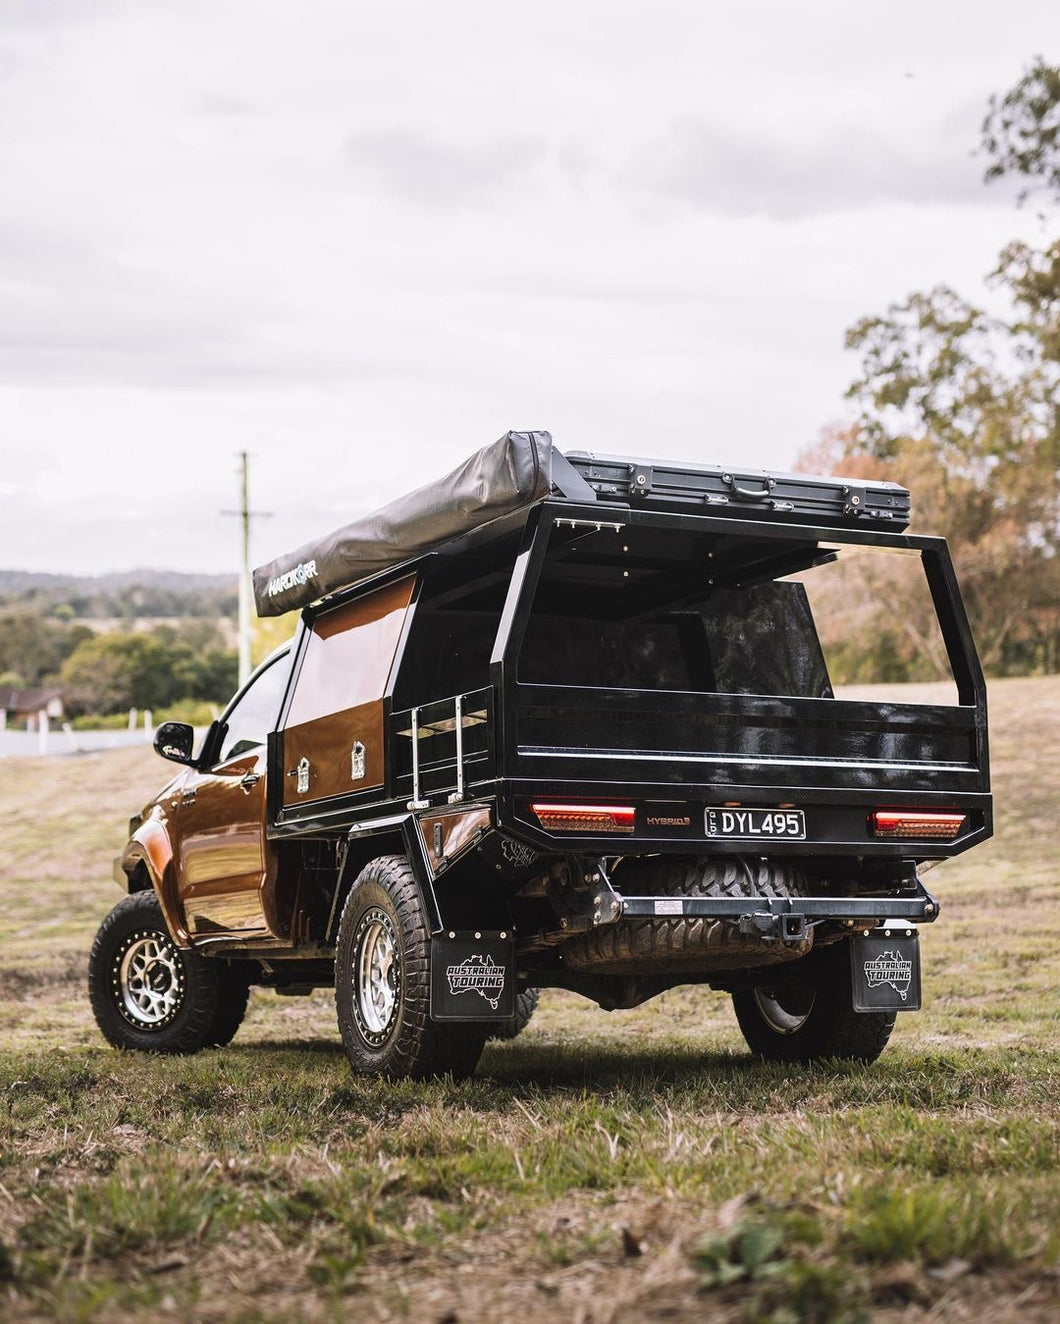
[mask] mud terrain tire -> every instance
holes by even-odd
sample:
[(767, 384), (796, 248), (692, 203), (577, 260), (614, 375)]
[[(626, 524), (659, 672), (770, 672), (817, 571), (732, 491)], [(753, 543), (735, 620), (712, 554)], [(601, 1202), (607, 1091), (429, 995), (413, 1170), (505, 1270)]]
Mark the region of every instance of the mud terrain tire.
[(517, 1037), (526, 1027), (536, 1010), (540, 996), (540, 990), (536, 988), (529, 988), (517, 994), (515, 1000), (515, 1013), (512, 1019), (506, 1022), (498, 1022), (491, 1025), (489, 1031), (489, 1040), (511, 1040)]
[(815, 950), (803, 964), (777, 972), (776, 978), (733, 993), (734, 1010), (744, 1037), (753, 1054), (767, 1060), (808, 1063), (819, 1059), (839, 1058), (871, 1063), (879, 1057), (888, 1041), (896, 1020), (896, 1012), (857, 1013), (852, 1006), (850, 955), (847, 941)]
[[(568, 941), (560, 948), (566, 969), (603, 974), (658, 973), (680, 970), (727, 970), (756, 967), (796, 959), (810, 952), (812, 935), (796, 947), (764, 942), (754, 936), (740, 934), (734, 924), (702, 918), (635, 918), (625, 919), (591, 930)], [(806, 896), (804, 877), (786, 861), (727, 857), (693, 859), (633, 861), (615, 873), (615, 888), (628, 895), (737, 898)]]
[(417, 882), (406, 857), (386, 855), (370, 862), (356, 879), (343, 908), (336, 951), (335, 980), (337, 1019), (347, 1055), (357, 1074), (418, 1079), (451, 1072), (455, 1079), (469, 1076), (477, 1064), (491, 1026), (482, 1022), (431, 1022), (430, 1017), (430, 928)]
[(88, 983), (90, 999), (96, 1021), (105, 1038), (117, 1048), (158, 1053), (185, 1054), (229, 1042), (243, 1019), (248, 997), (248, 981), (217, 958), (206, 958), (194, 950), (178, 948), (172, 941), (154, 892), (144, 890), (123, 898), (105, 919), (98, 932), (90, 955)]

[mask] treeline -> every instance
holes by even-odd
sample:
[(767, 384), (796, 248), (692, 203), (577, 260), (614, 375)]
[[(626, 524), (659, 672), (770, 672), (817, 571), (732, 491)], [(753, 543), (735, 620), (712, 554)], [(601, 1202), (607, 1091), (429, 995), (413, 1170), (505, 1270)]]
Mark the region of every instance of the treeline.
[(36, 610), (24, 608), (10, 609), (0, 611), (0, 684), (10, 684), (19, 687), (35, 687), (59, 682), (59, 672), (63, 664), (80, 644), (91, 639), (95, 633), (87, 626), (45, 616)]
[(130, 572), (126, 574), (97, 577), (62, 576), (0, 570), (0, 607), (25, 607), (60, 620), (95, 619), (189, 618), (210, 619), (226, 616), (234, 618), (237, 610), (237, 589), (234, 579), (218, 576), (188, 576), (164, 572)]
[(225, 647), (215, 622), (188, 620), (177, 627), (160, 625), (149, 631), (115, 631), (97, 634), (82, 625), (41, 615), (38, 611), (25, 608), (0, 613), (0, 683), (22, 686), (57, 685), (62, 688), (64, 705), (68, 716), (108, 716), (134, 708), (159, 710), (188, 699), (222, 705), (236, 688), (238, 669), (236, 651)]
[[(993, 316), (944, 285), (912, 295), (849, 329), (846, 344), (861, 356), (860, 372), (847, 394), (861, 409), (856, 426), (832, 431), (799, 459), (804, 470), (893, 479), (912, 489), (915, 531), (945, 535), (950, 543), (981, 656), (989, 675), (1060, 672), (1060, 237), (1038, 247), (1015, 241), (1004, 249), (987, 281), (1007, 297), (1008, 313)], [(1054, 231), (1060, 194), (1060, 68), (1038, 59), (1010, 91), (991, 100), (982, 133), (986, 184), (1011, 175), (1021, 183), (1020, 202), (1035, 195), (1044, 229)], [(865, 568), (851, 568), (843, 610), (860, 605), (858, 641), (845, 644), (838, 681), (925, 679), (937, 674), (938, 652), (928, 609), (911, 606), (904, 595), (867, 580)]]

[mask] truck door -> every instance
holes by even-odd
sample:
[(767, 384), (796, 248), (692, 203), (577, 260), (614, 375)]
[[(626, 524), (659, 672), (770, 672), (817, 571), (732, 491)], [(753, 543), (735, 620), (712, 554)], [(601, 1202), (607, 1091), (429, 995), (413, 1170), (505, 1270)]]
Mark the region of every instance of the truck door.
[(266, 737), (275, 726), (289, 667), (289, 654), (282, 654), (255, 675), (224, 713), (220, 735), (208, 768), (191, 770), (181, 787), (174, 846), (178, 898), (192, 939), (225, 933), (269, 935), (263, 892), (276, 869), (276, 860), (265, 839)]

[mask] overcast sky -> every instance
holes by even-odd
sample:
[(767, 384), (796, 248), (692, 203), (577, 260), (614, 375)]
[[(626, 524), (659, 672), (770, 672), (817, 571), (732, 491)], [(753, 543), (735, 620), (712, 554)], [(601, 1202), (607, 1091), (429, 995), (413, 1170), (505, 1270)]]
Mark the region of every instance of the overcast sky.
[(252, 504), (275, 514), (254, 529), (253, 560), (263, 561), (444, 471), (509, 428), (549, 428), (560, 447), (784, 468), (824, 425), (850, 416), (842, 396), (857, 364), (842, 348), (846, 326), (914, 290), (945, 280), (975, 299), (998, 248), (1018, 233), (1037, 237), (1033, 212), (1016, 212), (1010, 194), (981, 185), (983, 162), (972, 155), (989, 93), (1009, 88), (1036, 52), (1055, 59), (1060, 29), (1056, 3), (742, 0), (538, 0), (524, 4), (339, 0), (0, 0), (0, 568), (95, 572), (143, 566), (220, 571), (236, 565), (236, 522), (218, 514), (236, 503), (235, 451), (252, 452)]

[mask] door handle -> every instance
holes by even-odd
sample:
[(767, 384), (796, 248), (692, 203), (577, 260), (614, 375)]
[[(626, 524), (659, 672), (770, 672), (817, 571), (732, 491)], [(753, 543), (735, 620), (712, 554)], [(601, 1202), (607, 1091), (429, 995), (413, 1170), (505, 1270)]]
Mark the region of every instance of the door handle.
[(245, 794), (249, 794), (250, 790), (261, 780), (261, 774), (254, 772), (247, 772), (241, 779), (239, 784)]
[(197, 796), (197, 790), (193, 788), (181, 792), (180, 803), (183, 805), (190, 805), (195, 803)]

